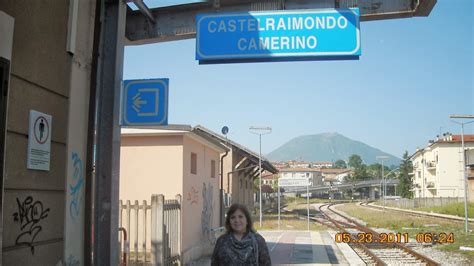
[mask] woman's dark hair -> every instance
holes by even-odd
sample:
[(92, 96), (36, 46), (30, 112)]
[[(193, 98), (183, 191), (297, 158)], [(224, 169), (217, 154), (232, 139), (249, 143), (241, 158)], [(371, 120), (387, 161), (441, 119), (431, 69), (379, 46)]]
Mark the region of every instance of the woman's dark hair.
[(230, 233), (233, 232), (232, 228), (230, 224), (230, 217), (238, 210), (242, 211), (244, 214), (246, 218), (247, 222), (247, 232), (252, 231), (250, 232), (255, 232), (254, 228), (253, 227), (253, 222), (249, 211), (245, 205), (237, 203), (233, 203), (227, 211), (225, 223), (226, 233)]

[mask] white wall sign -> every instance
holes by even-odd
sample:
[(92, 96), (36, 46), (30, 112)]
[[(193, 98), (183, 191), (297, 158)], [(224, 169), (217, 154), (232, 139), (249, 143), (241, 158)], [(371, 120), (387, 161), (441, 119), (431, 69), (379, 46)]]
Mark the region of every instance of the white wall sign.
[(280, 178), (278, 179), (279, 185), (280, 187), (297, 186), (307, 186), (311, 185), (308, 178)]
[(52, 122), (52, 116), (32, 110), (30, 110), (29, 119), (28, 149), (27, 160), (27, 168), (29, 169), (49, 171), (50, 169), (50, 156), (51, 144)]

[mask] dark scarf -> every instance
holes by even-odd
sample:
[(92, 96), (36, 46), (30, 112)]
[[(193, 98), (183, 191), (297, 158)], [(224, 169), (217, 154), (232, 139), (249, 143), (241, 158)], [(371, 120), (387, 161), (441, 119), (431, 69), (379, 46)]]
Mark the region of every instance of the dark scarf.
[(233, 233), (230, 233), (230, 241), (231, 247), (228, 251), (228, 254), (231, 258), (233, 262), (238, 264), (251, 263), (258, 266), (258, 246), (256, 238), (254, 232), (249, 232), (239, 241), (234, 237)]

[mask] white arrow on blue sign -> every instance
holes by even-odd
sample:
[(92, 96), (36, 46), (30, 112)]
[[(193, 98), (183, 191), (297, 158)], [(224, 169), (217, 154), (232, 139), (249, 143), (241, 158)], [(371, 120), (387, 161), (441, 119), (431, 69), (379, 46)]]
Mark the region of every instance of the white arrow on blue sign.
[(127, 80), (123, 81), (122, 124), (124, 126), (145, 126), (168, 125), (168, 91), (169, 79), (144, 79), (142, 80)]
[(359, 11), (358, 7), (348, 9), (331, 9), (261, 12), (202, 14), (196, 16), (196, 59), (204, 61), (222, 60), (297, 58), (358, 59), (361, 53)]

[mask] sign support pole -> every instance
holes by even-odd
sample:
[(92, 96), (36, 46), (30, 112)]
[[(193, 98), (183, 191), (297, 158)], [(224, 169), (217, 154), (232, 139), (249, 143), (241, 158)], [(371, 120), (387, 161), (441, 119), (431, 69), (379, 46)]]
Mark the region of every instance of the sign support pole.
[(280, 231), (280, 189), (279, 180), (278, 183), (278, 231)]
[(307, 185), (307, 195), (306, 193), (307, 197), (307, 229), (309, 232), (309, 226), (310, 222), (309, 221), (310, 217), (309, 212), (309, 182)]

